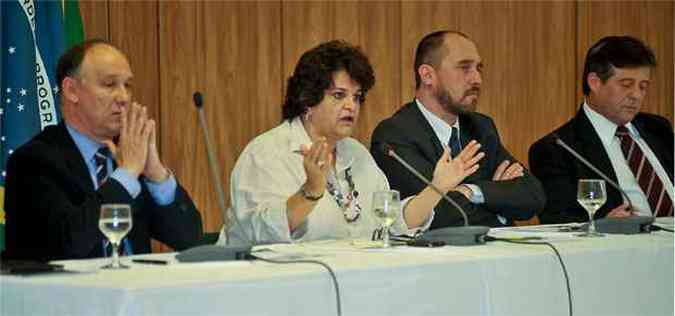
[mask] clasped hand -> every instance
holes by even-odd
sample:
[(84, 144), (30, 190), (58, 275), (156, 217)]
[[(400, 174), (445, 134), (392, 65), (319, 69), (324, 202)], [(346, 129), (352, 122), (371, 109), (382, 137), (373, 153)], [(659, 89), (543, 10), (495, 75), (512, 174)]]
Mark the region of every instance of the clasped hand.
[(524, 176), (524, 169), (520, 163), (516, 162), (512, 163), (508, 160), (504, 160), (497, 168), (493, 177), (493, 181), (502, 181), (511, 180), (520, 177)]
[(164, 180), (169, 176), (169, 172), (160, 161), (156, 143), (156, 125), (154, 120), (148, 119), (147, 112), (147, 108), (135, 102), (128, 107), (123, 107), (121, 115), (121, 126), (118, 143), (114, 143), (111, 139), (104, 142), (111, 152), (118, 166), (125, 169), (137, 177), (143, 175), (152, 181), (159, 182)]

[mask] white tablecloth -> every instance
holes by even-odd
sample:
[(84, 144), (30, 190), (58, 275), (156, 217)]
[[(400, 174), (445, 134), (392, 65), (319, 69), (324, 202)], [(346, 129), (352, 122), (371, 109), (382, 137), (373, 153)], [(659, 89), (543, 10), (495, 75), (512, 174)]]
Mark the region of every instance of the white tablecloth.
[[(501, 242), (492, 242), (482, 246), (426, 248), (397, 247), (389, 250), (363, 248), (363, 242), (341, 241), (324, 241), (295, 245), (277, 245), (262, 247), (272, 250), (257, 252), (260, 256), (322, 260), (336, 270), (341, 292), (343, 315), (568, 315), (567, 291), (561, 267), (552, 250), (546, 246), (509, 244)], [(133, 267), (128, 270), (113, 271), (96, 269), (104, 263), (102, 259), (61, 262), (69, 269), (80, 273), (28, 276), (0, 276), (1, 315), (336, 315), (335, 293), (329, 275), (321, 266), (308, 264), (276, 265), (259, 261), (246, 261), (186, 264), (176, 262), (171, 253), (139, 256), (171, 260), (167, 266), (132, 264), (127, 257), (122, 260)], [(569, 233), (545, 233), (560, 252), (569, 273), (574, 315), (674, 315), (673, 233), (661, 231), (643, 235), (615, 235), (592, 239), (573, 238)], [(526, 234), (501, 230), (490, 233), (494, 235)]]

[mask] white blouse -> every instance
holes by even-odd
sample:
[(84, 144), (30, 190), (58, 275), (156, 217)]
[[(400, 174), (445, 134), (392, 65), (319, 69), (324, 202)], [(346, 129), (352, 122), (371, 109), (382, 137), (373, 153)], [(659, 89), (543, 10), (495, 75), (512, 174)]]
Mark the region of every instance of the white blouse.
[[(300, 119), (295, 117), (291, 122), (285, 121), (280, 125), (260, 135), (248, 144), (238, 159), (232, 173), (230, 191), (232, 204), (228, 213), (231, 226), (228, 232), (232, 245), (252, 242), (256, 244), (305, 241), (324, 239), (363, 238), (370, 238), (374, 230), (380, 227), (380, 222), (371, 210), (372, 194), (377, 191), (388, 190), (389, 185), (385, 175), (378, 167), (367, 149), (354, 138), (345, 138), (336, 143), (336, 166), (337, 180), (343, 188), (349, 188), (347, 173), (351, 174), (354, 191), (358, 192), (357, 200), (361, 207), (360, 215), (353, 223), (346, 220), (342, 209), (331, 194), (327, 190), (303, 223), (291, 232), (288, 224), (286, 203), (291, 196), (297, 193), (306, 180), (306, 176), (303, 165), (303, 156), (293, 152), (300, 149), (302, 144), (312, 144)], [(392, 226), (391, 232), (395, 234), (405, 234), (418, 229), (408, 229), (401, 214)], [(433, 218), (433, 211), (425, 223), (420, 229), (424, 230), (428, 228)], [(224, 226), (217, 244), (225, 244)], [(236, 224), (231, 216), (235, 213), (242, 227)], [(411, 197), (402, 202), (403, 209)]]

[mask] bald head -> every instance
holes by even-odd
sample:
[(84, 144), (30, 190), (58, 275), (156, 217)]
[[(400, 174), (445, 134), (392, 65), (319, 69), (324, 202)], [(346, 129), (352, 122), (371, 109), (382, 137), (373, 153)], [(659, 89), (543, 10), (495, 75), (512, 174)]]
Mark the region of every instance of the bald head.
[(63, 80), (68, 76), (74, 76), (79, 73), (80, 67), (87, 53), (93, 48), (97, 46), (104, 46), (115, 47), (110, 43), (101, 39), (90, 39), (72, 47), (60, 57), (57, 66), (57, 83), (62, 91), (63, 89)]
[(131, 77), (131, 68), (127, 57), (119, 50), (113, 46), (103, 43), (93, 44), (86, 52), (80, 65), (72, 75), (77, 77), (94, 79), (93, 77), (98, 76), (107, 77), (116, 75), (127, 76)]
[(476, 109), (482, 81), (481, 75), (483, 64), (475, 43), (462, 33), (449, 31), (442, 31), (431, 34), (423, 39), (418, 50), (417, 68), (415, 72), (417, 84), (415, 96), (424, 106), (449, 124), (453, 124), (458, 114), (464, 112), (472, 111)]
[(121, 112), (131, 103), (131, 82), (133, 75), (127, 58), (119, 49), (108, 43), (101, 41), (89, 42), (81, 44), (68, 51), (59, 61), (59, 73), (62, 97), (62, 105), (63, 115), (65, 122), (80, 132), (97, 141), (110, 140), (119, 134), (121, 126)]
[(420, 66), (424, 64), (429, 65), (435, 68), (438, 68), (452, 46), (449, 41), (457, 40), (461, 38), (470, 41), (469, 37), (462, 32), (449, 30), (441, 30), (428, 34), (421, 40), (416, 49), (414, 65), (414, 69), (416, 84), (416, 88), (419, 88), (421, 84), (421, 78), (418, 72)]

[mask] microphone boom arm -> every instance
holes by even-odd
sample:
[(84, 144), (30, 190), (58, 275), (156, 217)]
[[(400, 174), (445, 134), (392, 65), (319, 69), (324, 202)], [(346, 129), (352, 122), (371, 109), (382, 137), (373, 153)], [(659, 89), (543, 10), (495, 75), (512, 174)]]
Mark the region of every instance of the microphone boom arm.
[(463, 210), (455, 201), (451, 199), (443, 192), (434, 185), (423, 175), (419, 173), (416, 169), (409, 165), (406, 161), (396, 154), (396, 152), (388, 146), (385, 145), (384, 150), (385, 153), (396, 160), (403, 165), (406, 169), (412, 173), (424, 183), (430, 187), (442, 197), (446, 201), (455, 207), (459, 211), (463, 218), (464, 222), (464, 226), (468, 226), (468, 219), (466, 214)]
[(620, 187), (617, 183), (612, 180), (599, 170), (573, 149), (564, 142), (558, 135), (554, 135), (555, 139), (555, 143), (562, 147), (580, 161), (587, 167), (589, 168), (601, 177), (613, 187), (618, 190), (628, 203), (631, 210), (633, 210), (633, 206), (631, 200), (624, 191)]

